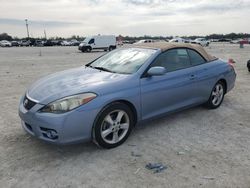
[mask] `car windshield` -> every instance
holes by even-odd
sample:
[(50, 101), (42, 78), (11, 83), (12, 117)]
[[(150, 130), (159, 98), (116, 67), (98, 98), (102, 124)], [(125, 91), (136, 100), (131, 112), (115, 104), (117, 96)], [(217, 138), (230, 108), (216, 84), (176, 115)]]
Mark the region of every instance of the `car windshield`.
[(86, 37), (82, 42), (84, 43), (88, 43), (91, 38), (90, 37)]
[(124, 74), (130, 74), (134, 73), (144, 64), (147, 59), (153, 55), (156, 51), (155, 49), (151, 49), (133, 48), (129, 48), (127, 49), (118, 49), (106, 54), (93, 62), (88, 66), (102, 70), (112, 72)]

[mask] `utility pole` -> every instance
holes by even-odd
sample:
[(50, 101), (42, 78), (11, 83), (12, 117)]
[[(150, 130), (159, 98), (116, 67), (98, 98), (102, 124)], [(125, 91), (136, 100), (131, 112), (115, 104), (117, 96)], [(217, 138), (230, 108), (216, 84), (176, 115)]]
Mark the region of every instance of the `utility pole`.
[(25, 19), (27, 32), (28, 40), (29, 38), (29, 34), (28, 21), (29, 20)]
[(47, 39), (46, 32), (45, 28), (44, 30), (44, 35), (46, 40)]

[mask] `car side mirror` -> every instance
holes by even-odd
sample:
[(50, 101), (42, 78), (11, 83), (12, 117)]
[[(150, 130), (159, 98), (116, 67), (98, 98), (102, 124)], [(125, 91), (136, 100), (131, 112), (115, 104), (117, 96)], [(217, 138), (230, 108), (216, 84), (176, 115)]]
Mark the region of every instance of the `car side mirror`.
[(157, 76), (164, 75), (166, 73), (166, 69), (164, 67), (158, 66), (154, 66), (156, 67), (152, 67), (148, 70), (147, 75), (152, 76)]

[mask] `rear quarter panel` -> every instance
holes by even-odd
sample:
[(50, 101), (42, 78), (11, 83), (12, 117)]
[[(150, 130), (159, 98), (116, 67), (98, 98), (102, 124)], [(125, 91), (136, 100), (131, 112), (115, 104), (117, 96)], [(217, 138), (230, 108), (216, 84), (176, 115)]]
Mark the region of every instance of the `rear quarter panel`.
[(202, 97), (201, 100), (206, 101), (210, 96), (212, 90), (215, 84), (220, 80), (225, 80), (226, 82), (227, 88), (227, 92), (231, 90), (234, 86), (236, 75), (232, 66), (230, 66), (227, 62), (220, 59), (215, 60), (196, 67), (197, 69), (197, 81), (200, 93), (198, 94)]

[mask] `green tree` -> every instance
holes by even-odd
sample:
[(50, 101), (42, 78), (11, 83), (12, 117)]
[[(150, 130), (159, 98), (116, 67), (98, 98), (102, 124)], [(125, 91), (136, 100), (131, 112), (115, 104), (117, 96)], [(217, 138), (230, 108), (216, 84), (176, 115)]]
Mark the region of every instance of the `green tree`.
[(12, 37), (6, 33), (2, 33), (1, 35), (0, 33), (0, 40), (6, 40), (11, 41), (12, 39)]

